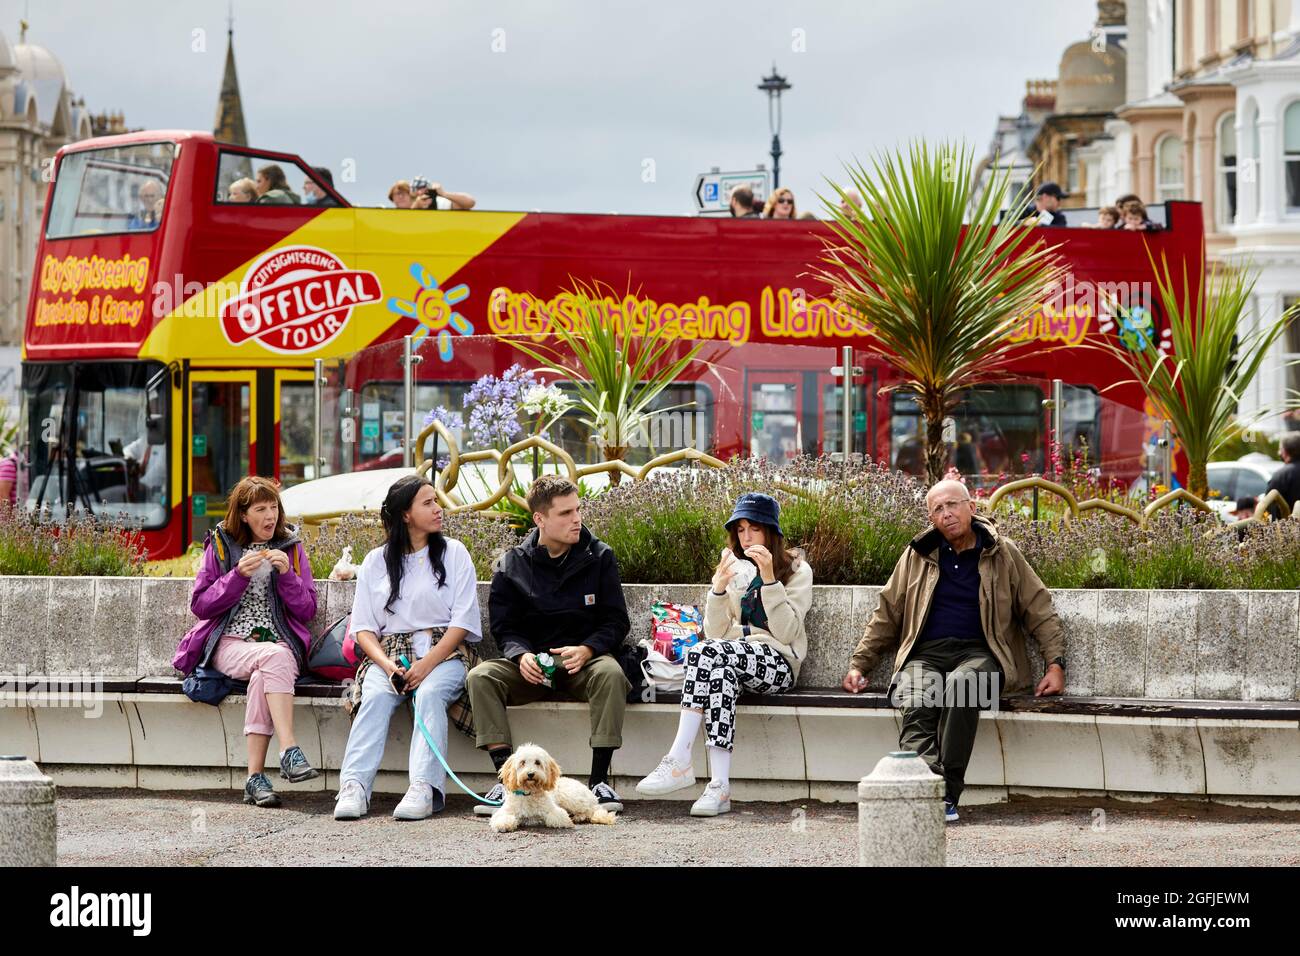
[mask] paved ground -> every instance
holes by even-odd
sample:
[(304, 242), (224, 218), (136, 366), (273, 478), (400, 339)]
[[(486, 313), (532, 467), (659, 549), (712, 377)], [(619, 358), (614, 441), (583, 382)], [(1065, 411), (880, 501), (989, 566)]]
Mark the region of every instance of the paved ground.
[[(468, 798), (452, 798), (446, 811), (429, 821), (402, 823), (390, 819), (397, 795), (377, 795), (370, 816), (349, 824), (332, 820), (332, 794), (289, 794), (280, 810), (261, 810), (241, 804), (238, 793), (119, 791), (69, 788), (58, 794), (59, 862), (64, 865), (139, 865), (428, 864), (517, 865), (525, 859), (534, 864), (751, 864), (850, 865), (856, 862), (856, 806), (850, 804), (746, 803), (719, 819), (691, 819), (683, 802), (633, 803), (615, 827), (581, 826), (574, 831), (527, 830), (498, 836), (470, 812)], [(1036, 800), (962, 809), (962, 822), (948, 827), (948, 858), (951, 865), (1300, 865), (1300, 813), (1242, 809), (1191, 803), (1132, 804), (1114, 801)]]

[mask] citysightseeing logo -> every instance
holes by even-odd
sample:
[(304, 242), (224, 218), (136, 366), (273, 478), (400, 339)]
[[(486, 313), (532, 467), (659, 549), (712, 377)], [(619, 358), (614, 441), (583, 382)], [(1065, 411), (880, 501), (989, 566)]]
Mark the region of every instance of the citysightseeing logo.
[(274, 250), (253, 263), (245, 275), (239, 295), (223, 304), (220, 321), (226, 339), (235, 347), (253, 339), (271, 351), (290, 354), (308, 352), (324, 347), (343, 331), (355, 307), (382, 300), (380, 281), (373, 272), (348, 269), (341, 260), (326, 250), (308, 246), (295, 246)]

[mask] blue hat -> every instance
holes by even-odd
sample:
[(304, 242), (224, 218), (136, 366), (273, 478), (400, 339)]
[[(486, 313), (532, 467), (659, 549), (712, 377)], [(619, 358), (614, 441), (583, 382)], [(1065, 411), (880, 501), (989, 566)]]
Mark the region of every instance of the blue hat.
[(780, 504), (771, 496), (760, 493), (747, 493), (740, 496), (735, 503), (732, 514), (724, 526), (729, 530), (741, 519), (775, 528), (778, 534), (783, 534), (779, 524)]

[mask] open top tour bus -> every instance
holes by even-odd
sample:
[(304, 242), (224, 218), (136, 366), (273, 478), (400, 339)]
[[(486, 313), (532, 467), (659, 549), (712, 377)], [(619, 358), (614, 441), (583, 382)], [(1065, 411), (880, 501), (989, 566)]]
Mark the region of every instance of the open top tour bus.
[[(403, 416), (401, 339), (414, 334), (420, 347), (414, 430), (437, 405), (458, 413), (473, 382), (515, 364), (536, 368), (510, 341), (541, 342), (555, 323), (572, 322), (571, 281), (603, 282), (616, 291), (602, 306), (637, 328), (659, 327), (682, 350), (702, 340), (704, 358), (658, 398), (665, 425), (650, 443), (662, 449), (693, 444), (717, 457), (841, 453), (842, 379), (832, 373), (846, 345), (854, 349), (852, 451), (922, 475), (921, 420), (909, 395), (879, 391), (900, 379), (808, 273), (821, 256), (826, 224), (684, 217), (352, 208), (295, 156), (224, 144), (201, 132), (153, 131), (89, 140), (59, 150), (39, 246), (23, 341), (21, 483), (27, 505), (61, 515), (69, 505), (138, 521), (151, 557), (176, 556), (223, 517), (225, 495), (244, 473), (270, 474), (288, 486), (319, 475), (397, 464), (409, 427)], [(1087, 443), (1092, 462), (1119, 479), (1137, 477), (1158, 426), (1135, 384), (1101, 390), (1127, 377), (1118, 361), (1080, 345), (1105, 335), (1131, 348), (1159, 348), (1167, 335), (1147, 253), (1195, 268), (1203, 256), (1201, 214), (1195, 203), (1168, 203), (1165, 229), (1152, 235), (1078, 228), (1050, 230), (1072, 267), (1075, 288), (1024, 318), (1009, 382), (971, 390), (955, 413), (954, 463), (980, 480), (1044, 468), (1051, 379), (1067, 383), (1062, 444)], [(337, 206), (230, 203), (229, 185), (269, 164), (279, 165), (296, 191), (307, 178), (338, 199)], [(326, 462), (313, 461), (314, 359), (328, 362)], [(557, 424), (550, 436), (581, 462), (595, 459), (589, 433), (574, 415)], [(1132, 308), (1116, 319), (1097, 301), (1097, 284), (1120, 290)], [(645, 461), (655, 449), (633, 448), (628, 461)], [(355, 409), (341, 408), (342, 389), (353, 390)], [(340, 414), (355, 413), (356, 428), (340, 429)]]

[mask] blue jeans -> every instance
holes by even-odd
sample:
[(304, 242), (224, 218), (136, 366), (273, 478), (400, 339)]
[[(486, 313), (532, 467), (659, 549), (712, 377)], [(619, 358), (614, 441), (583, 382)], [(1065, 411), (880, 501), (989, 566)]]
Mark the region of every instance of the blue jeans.
[[(356, 780), (365, 788), (367, 802), (371, 797), (375, 775), (382, 760), (391, 717), (400, 703), (411, 698), (395, 694), (385, 670), (373, 665), (367, 672), (363, 686), (361, 705), (351, 727), (340, 775), (340, 787), (349, 780)], [(414, 693), (416, 709), (445, 758), (448, 734), (447, 708), (458, 698), (464, 686), (466, 674), (463, 661), (457, 657), (441, 662), (421, 683)], [(409, 759), (409, 778), (411, 783), (425, 782), (445, 795), (445, 772), (417, 727), (413, 723)]]

